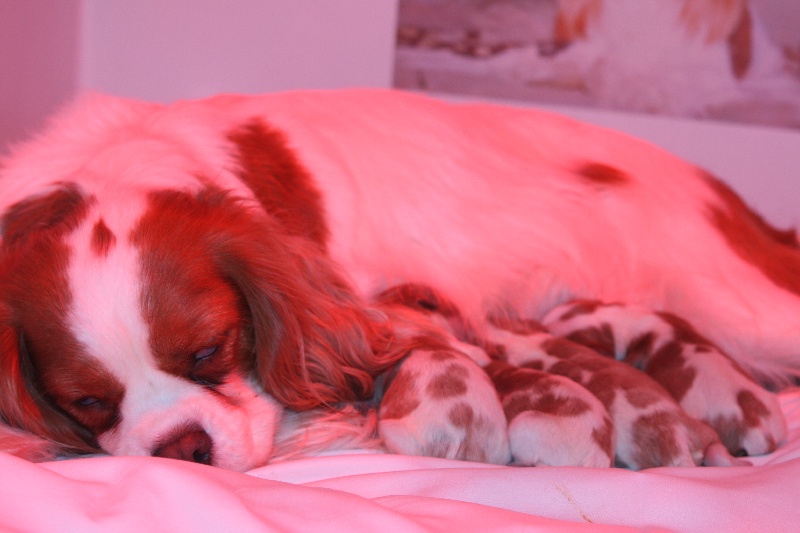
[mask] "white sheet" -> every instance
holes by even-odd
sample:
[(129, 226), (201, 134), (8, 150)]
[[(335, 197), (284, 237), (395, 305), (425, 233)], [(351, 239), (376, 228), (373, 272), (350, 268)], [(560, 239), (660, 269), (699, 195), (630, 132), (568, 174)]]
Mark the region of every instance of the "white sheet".
[(368, 454), (334, 455), (273, 464), (244, 474), (198, 465), (155, 458), (89, 458), (36, 465), (0, 454), (0, 530), (5, 531), (285, 531), (402, 532), (433, 531), (465, 533), (507, 530), (591, 532), (642, 530), (649, 531), (787, 532), (800, 530), (800, 389), (782, 393), (781, 402), (789, 420), (789, 442), (770, 456), (753, 458), (757, 466), (729, 468), (662, 468), (639, 472), (609, 469), (499, 467), (426, 458)]

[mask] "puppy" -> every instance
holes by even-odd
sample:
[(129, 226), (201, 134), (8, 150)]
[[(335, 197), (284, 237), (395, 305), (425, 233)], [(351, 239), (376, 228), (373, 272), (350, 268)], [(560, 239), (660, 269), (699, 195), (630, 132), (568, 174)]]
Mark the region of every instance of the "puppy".
[[(406, 284), (387, 290), (380, 298), (421, 312), (455, 336), (480, 349), (483, 357), (473, 357), (493, 380), (508, 422), (509, 447), (515, 465), (625, 466), (636, 470), (660, 466), (739, 465), (750, 464), (731, 456), (767, 453), (785, 438), (786, 428), (776, 397), (758, 386), (723, 354), (675, 317), (620, 305), (603, 305), (596, 302), (571, 302), (555, 308), (545, 318), (552, 331), (561, 331), (558, 337), (538, 322), (492, 313), (479, 331), (453, 304), (430, 287)], [(414, 409), (405, 409), (411, 415), (421, 403), (426, 409), (438, 407), (426, 394), (416, 395)], [(689, 397), (704, 397), (703, 409), (685, 399)], [(428, 416), (413, 425), (427, 428), (432, 417)], [(615, 360), (614, 353), (620, 353), (630, 364)], [(727, 411), (724, 420), (716, 416), (718, 410)], [(612, 340), (610, 349), (598, 340)], [(619, 340), (614, 351), (614, 332)], [(692, 373), (699, 369), (706, 370), (697, 376)]]
[(492, 312), (540, 320), (557, 305), (579, 298), (620, 302), (678, 314), (750, 372), (774, 383), (787, 383), (800, 367), (800, 246), (794, 233), (772, 229), (721, 182), (689, 164), (633, 138), (545, 113), (484, 105), (451, 105), (424, 97), (386, 91), (356, 90), (219, 97), (164, 106), (100, 96), (84, 98), (55, 118), (41, 135), (16, 149), (0, 169), (0, 340), (0, 410), (18, 454), (20, 432), (30, 435), (31, 450), (55, 449), (60, 453), (106, 452), (115, 455), (156, 455), (246, 471), (271, 459), (277, 432), (288, 425), (284, 414), (376, 400), (375, 381), (415, 353), (417, 334), (404, 334), (376, 294), (409, 281), (437, 288), (480, 330)]

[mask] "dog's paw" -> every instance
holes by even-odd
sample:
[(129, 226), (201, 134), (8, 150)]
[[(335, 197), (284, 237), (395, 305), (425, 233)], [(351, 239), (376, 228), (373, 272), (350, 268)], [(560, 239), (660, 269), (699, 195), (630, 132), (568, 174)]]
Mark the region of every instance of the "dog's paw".
[(393, 453), (428, 456), (500, 464), (508, 464), (510, 455), (506, 420), (495, 389), (485, 372), (467, 356), (455, 350), (443, 349), (415, 349), (403, 362), (382, 398), (379, 412), (378, 431), (386, 448)]
[(601, 402), (588, 391), (576, 383), (565, 378), (529, 368), (519, 368), (503, 362), (496, 361), (489, 364), (485, 369), (494, 383), (500, 396), (508, 423), (510, 449), (515, 464), (526, 466), (546, 465), (551, 466), (574, 466), (607, 467), (612, 466), (615, 444), (615, 431), (612, 422)]

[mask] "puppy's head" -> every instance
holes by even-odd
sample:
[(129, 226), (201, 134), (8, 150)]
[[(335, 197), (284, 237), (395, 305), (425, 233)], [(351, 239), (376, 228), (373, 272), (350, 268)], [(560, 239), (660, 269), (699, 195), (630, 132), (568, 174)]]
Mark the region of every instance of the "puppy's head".
[(131, 190), (129, 194), (87, 192), (75, 183), (62, 183), (44, 193), (26, 199), (7, 209), (2, 219), (3, 238), (0, 259), (0, 412), (9, 424), (55, 442), (70, 452), (105, 451), (114, 455), (157, 455), (243, 470), (267, 463), (283, 406), (298, 410), (366, 397), (372, 392), (372, 375), (383, 367), (374, 356), (388, 339), (380, 322), (369, 315), (327, 260), (323, 245), (292, 230), (253, 200), (242, 200), (209, 185), (188, 192), (171, 188)]

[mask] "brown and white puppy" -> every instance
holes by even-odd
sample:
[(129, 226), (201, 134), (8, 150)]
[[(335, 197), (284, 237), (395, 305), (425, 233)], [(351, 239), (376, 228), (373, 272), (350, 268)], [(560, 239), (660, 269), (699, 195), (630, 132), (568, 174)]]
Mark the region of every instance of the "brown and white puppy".
[[(42, 135), (15, 150), (0, 170), (0, 303), (0, 412), (7, 423), (31, 435), (31, 447), (49, 441), (60, 450), (174, 457), (242, 470), (268, 462), (283, 409), (301, 410), (370, 398), (375, 377), (393, 366), (410, 348), (396, 339), (391, 318), (370, 303), (374, 295), (397, 283), (418, 282), (444, 293), (476, 324), (497, 308), (537, 320), (556, 305), (578, 297), (630, 303), (681, 314), (743, 366), (771, 379), (787, 379), (800, 369), (800, 247), (794, 233), (772, 230), (721, 183), (691, 165), (629, 137), (542, 112), (480, 105), (451, 105), (422, 97), (383, 91), (357, 90), (221, 97), (164, 106), (103, 97), (86, 98), (57, 117)], [(19, 451), (18, 431), (9, 436)]]
[[(660, 466), (725, 466), (750, 464), (731, 455), (755, 455), (770, 452), (785, 438), (786, 428), (776, 397), (753, 382), (745, 372), (676, 317), (627, 306), (578, 301), (557, 306), (545, 318), (552, 331), (535, 321), (493, 312), (480, 329), (470, 322), (453, 303), (431, 288), (414, 284), (397, 285), (380, 296), (380, 301), (401, 304), (425, 316), (480, 352), (471, 358), (483, 367), (495, 386), (508, 422), (508, 441), (513, 463), (521, 465), (624, 466), (635, 470)], [(403, 412), (411, 414), (421, 405), (428, 411), (439, 406), (427, 389), (413, 392)], [(436, 416), (414, 420), (414, 425), (423, 426)], [(686, 402), (687, 397), (706, 399), (699, 410), (696, 401)], [(709, 415), (724, 412), (725, 419)], [(697, 368), (706, 371), (696, 376)], [(414, 387), (402, 386), (404, 392)]]

